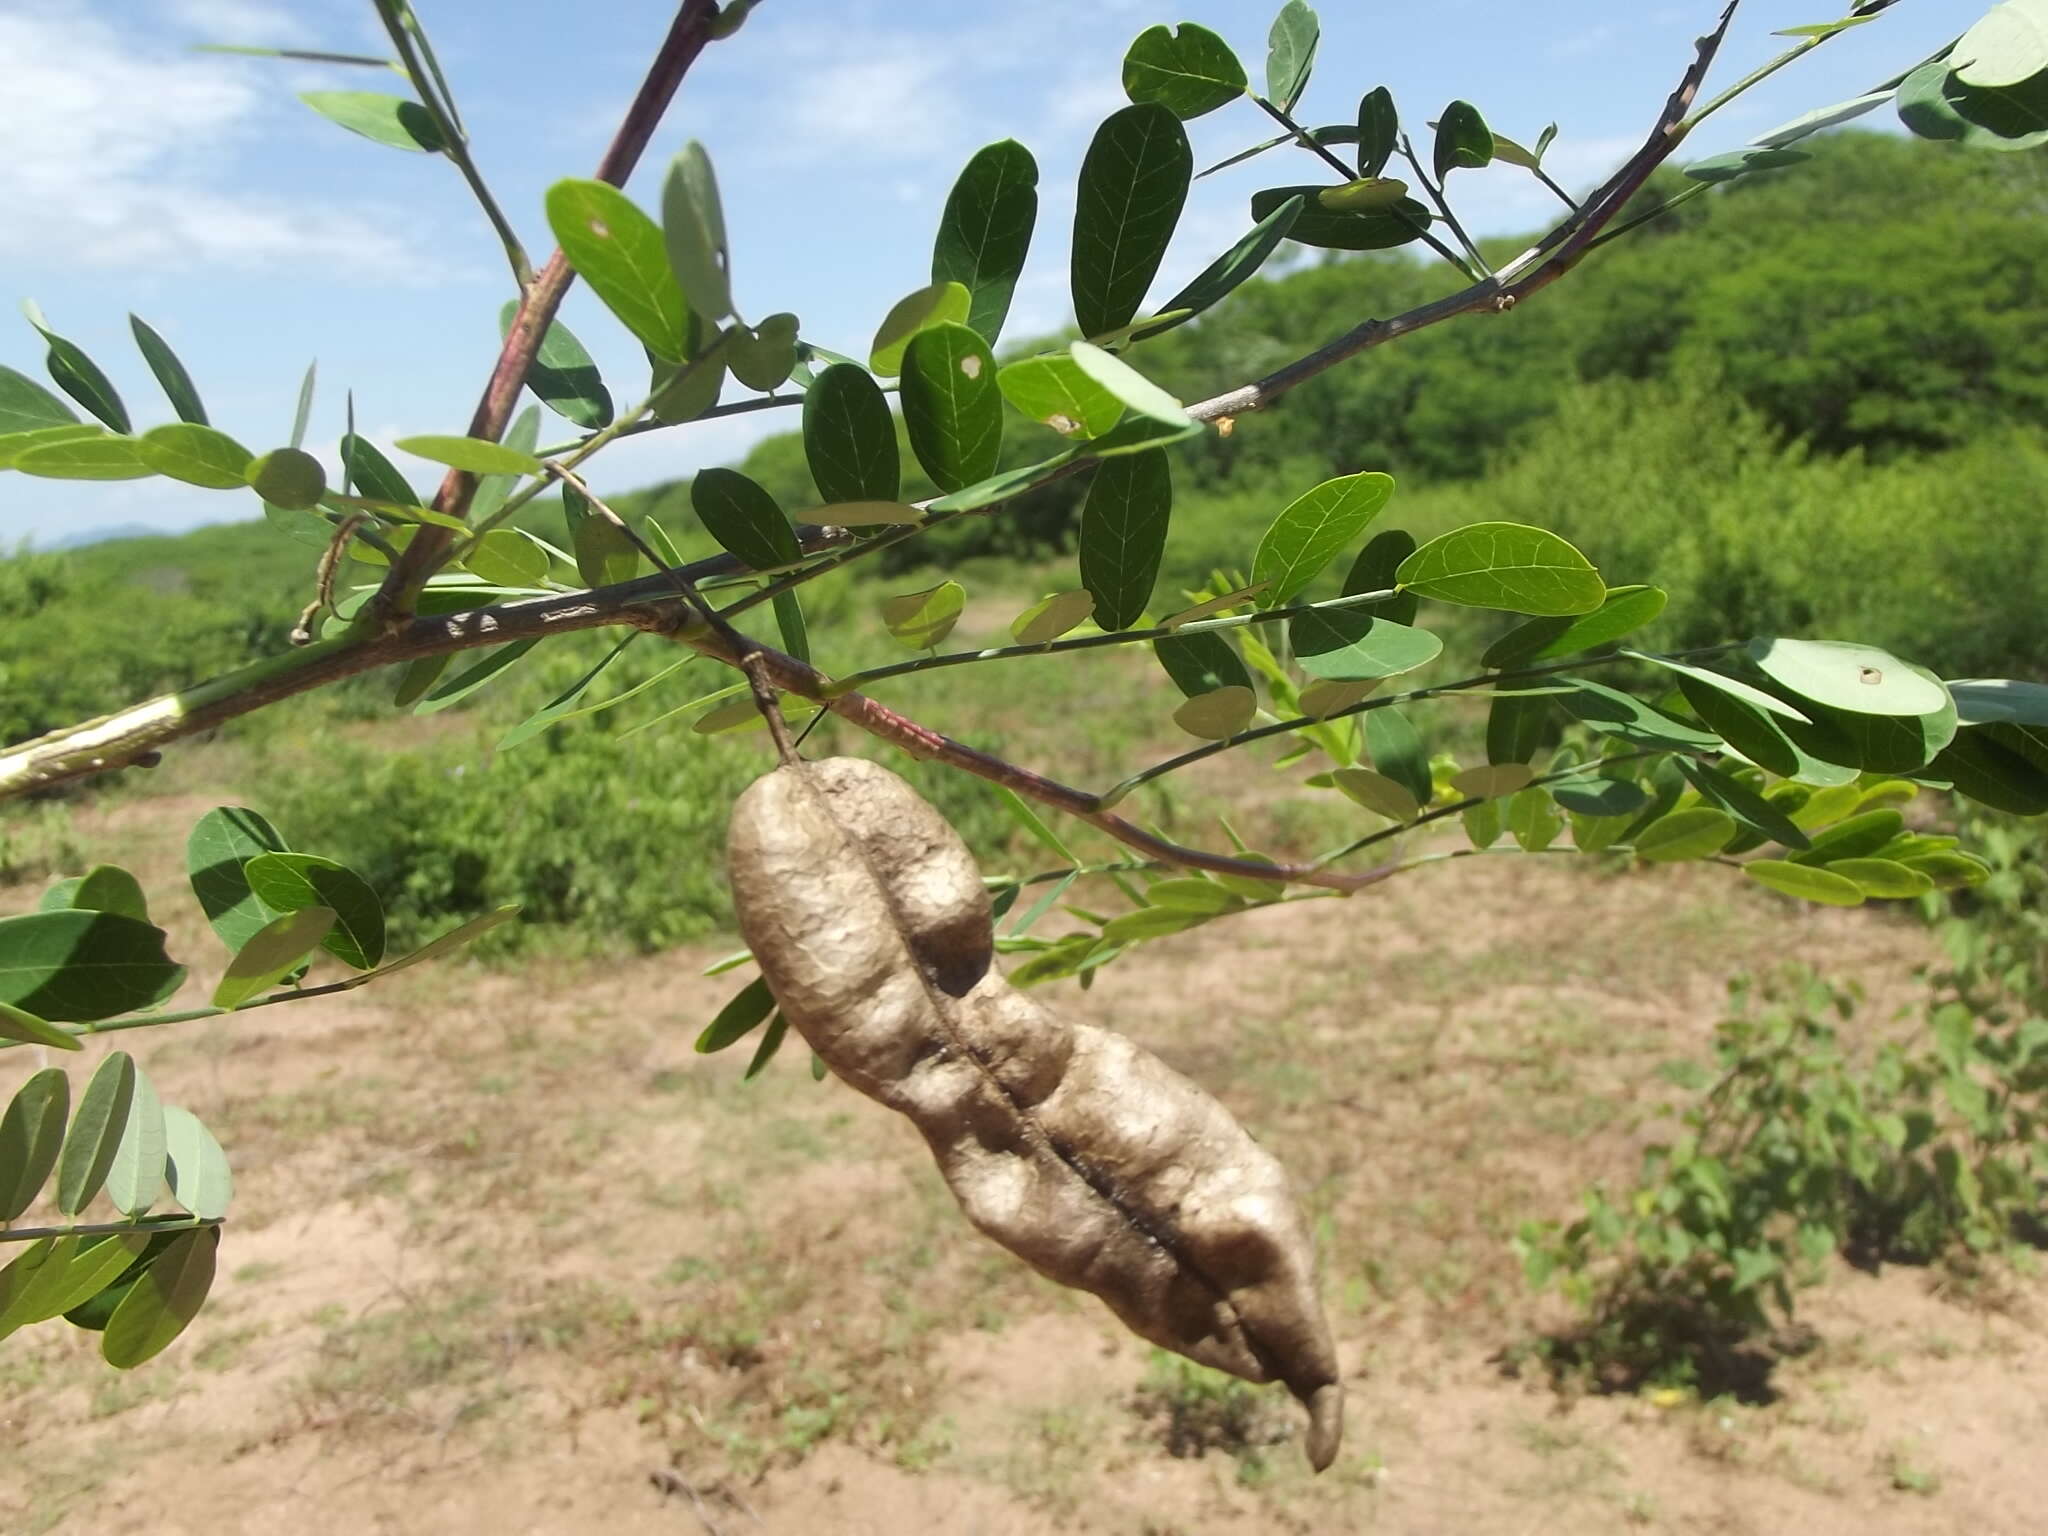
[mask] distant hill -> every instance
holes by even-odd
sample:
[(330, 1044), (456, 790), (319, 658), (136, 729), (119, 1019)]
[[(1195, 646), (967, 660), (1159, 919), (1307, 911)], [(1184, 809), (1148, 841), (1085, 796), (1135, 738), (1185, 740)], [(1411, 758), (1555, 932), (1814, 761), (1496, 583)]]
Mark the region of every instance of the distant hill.
[(128, 523), (108, 527), (86, 530), (47, 541), (33, 540), (33, 548), (52, 552), (78, 549), (115, 540), (166, 536), (168, 531), (140, 523)]

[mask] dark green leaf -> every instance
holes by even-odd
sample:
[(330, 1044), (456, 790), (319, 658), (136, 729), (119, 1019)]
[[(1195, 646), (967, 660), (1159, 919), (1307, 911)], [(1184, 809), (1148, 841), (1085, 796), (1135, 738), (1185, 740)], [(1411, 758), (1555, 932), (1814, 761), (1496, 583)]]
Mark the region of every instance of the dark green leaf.
[(135, 455), (153, 471), (184, 482), (209, 489), (238, 489), (248, 484), (252, 454), (229, 436), (202, 424), (180, 423), (153, 428), (135, 443)]
[(116, 1306), (131, 1293), (148, 1267), (170, 1247), (180, 1234), (176, 1231), (158, 1231), (146, 1235), (142, 1249), (119, 1273), (113, 1282), (64, 1314), (66, 1320), (87, 1331), (104, 1331)]
[(1377, 472), (1363, 472), (1324, 482), (1296, 499), (1275, 520), (1263, 536), (1254, 557), (1252, 579), (1271, 583), (1261, 601), (1264, 606), (1283, 606), (1315, 579), (1341, 549), (1353, 541), (1385, 506), (1394, 489), (1393, 477)]
[(111, 1051), (96, 1070), (77, 1106), (57, 1164), (57, 1203), (60, 1213), (74, 1218), (102, 1189), (118, 1150), (134, 1098), (136, 1070), (132, 1059), (125, 1051)]
[(1797, 850), (1804, 850), (1811, 845), (1807, 835), (1777, 806), (1724, 771), (1682, 756), (1677, 761), (1678, 767), (1706, 803), (1722, 810), (1763, 836)]
[(1313, 610), (1296, 616), (1289, 623), (1289, 638), (1301, 668), (1312, 677), (1335, 681), (1359, 681), (1390, 677), (1426, 664), (1442, 652), (1442, 641), (1434, 634), (1376, 616), (1369, 608)]
[(134, 1219), (143, 1216), (155, 1202), (164, 1182), (167, 1147), (163, 1109), (154, 1085), (138, 1066), (134, 1071), (130, 1108), (104, 1184), (111, 1203), (125, 1216)]
[(765, 1022), (776, 1006), (765, 980), (757, 977), (726, 1003), (698, 1037), (694, 1049), (698, 1054), (711, 1054), (728, 1048)]
[[(1835, 709), (1802, 700), (1811, 720), (1803, 723), (1780, 718), (1775, 723), (1798, 751), (1820, 762), (1883, 773), (1919, 773), (1952, 740), (1958, 727), (1952, 705), (1923, 716), (1872, 715)], [(1937, 682), (1931, 673), (1922, 673), (1929, 683)]]
[(1466, 101), (1456, 100), (1449, 104), (1438, 121), (1433, 154), (1435, 175), (1440, 186), (1453, 169), (1482, 169), (1493, 160), (1495, 149), (1494, 138), (1479, 111)]
[(77, 882), (65, 904), (72, 908), (112, 913), (146, 923), (149, 917), (145, 896), (136, 878), (126, 870), (112, 865), (97, 865)]
[(797, 563), (802, 555), (793, 527), (771, 494), (751, 478), (728, 468), (714, 467), (699, 471), (690, 485), (691, 502), (699, 520), (723, 548), (752, 570), (763, 571)]
[(1302, 0), (1287, 0), (1276, 17), (1269, 32), (1266, 72), (1267, 97), (1283, 111), (1291, 113), (1307, 84), (1319, 43), (1320, 28), (1316, 12)]
[(1556, 697), (1570, 713), (1596, 731), (1647, 748), (1686, 751), (1714, 751), (1720, 747), (1719, 737), (1679, 720), (1629, 695), (1583, 678), (1558, 678), (1568, 691)]
[(1546, 530), (1509, 523), (1494, 522), (1469, 525), (1433, 539), (1404, 561), (1397, 574), (1400, 584), (1426, 597), (1464, 605), (1495, 608), (1535, 615), (1566, 615), (1591, 613), (1603, 603), (1607, 590), (1589, 561), (1570, 544)]
[(299, 93), (299, 99), (318, 113), (346, 129), (383, 145), (408, 151), (430, 153), (442, 151), (447, 145), (432, 114), (417, 101), (392, 95), (368, 92), (321, 91)]
[(1555, 615), (1528, 620), (1494, 642), (1481, 657), (1482, 666), (1500, 668), (1590, 650), (1617, 640), (1659, 617), (1667, 603), (1667, 594), (1660, 588), (1638, 585), (1609, 588), (1600, 608), (1581, 616)]
[(115, 432), (125, 434), (131, 431), (130, 417), (109, 379), (81, 347), (52, 331), (44, 324), (40, 311), (31, 303), (24, 303), (28, 319), (48, 344), (45, 366), (51, 377), (61, 390)]
[(899, 448), (887, 399), (868, 372), (851, 363), (836, 363), (825, 369), (806, 391), (803, 407), (803, 438), (806, 460), (823, 502), (896, 501), (900, 490)]
[(1809, 713), (1758, 687), (1710, 668), (1680, 661), (1671, 657), (1624, 648), (1623, 654), (1646, 662), (1735, 699), (1749, 706), (1788, 721), (1807, 722), (1812, 718)]
[[(1284, 145), (1298, 142), (1296, 134), (1290, 132), (1275, 136), (1234, 154), (1198, 173), (1194, 179), (1199, 179), (1241, 163), (1269, 150)], [(1306, 131), (1312, 143), (1325, 146), (1358, 143), (1358, 129), (1350, 124), (1320, 126)]]
[(1160, 637), (1152, 643), (1161, 664), (1183, 694), (1191, 698), (1211, 693), (1225, 687), (1251, 688), (1251, 678), (1234, 649), (1219, 635), (1211, 631)]
[(1371, 178), (1380, 176), (1396, 148), (1399, 131), (1398, 113), (1390, 91), (1383, 85), (1365, 94), (1361, 99), (1358, 111), (1357, 144), (1357, 169), (1360, 177)]
[(969, 161), (948, 196), (935, 243), (931, 270), (934, 283), (959, 283), (970, 294), (966, 323), (993, 346), (1000, 333), (1032, 239), (1038, 204), (1038, 167), (1028, 148), (1008, 139), (983, 147)]
[(201, 1308), (214, 1278), (219, 1233), (217, 1227), (203, 1227), (182, 1232), (149, 1267), (115, 1308), (103, 1335), (102, 1356), (118, 1369), (130, 1369), (154, 1357), (175, 1340)]
[(1150, 602), (1164, 552), (1172, 506), (1171, 470), (1165, 452), (1156, 449), (1105, 460), (1096, 470), (1081, 515), (1078, 539), (1079, 580), (1095, 599), (1095, 621), (1106, 630), (1128, 629), (1137, 622)]
[(144, 478), (156, 473), (140, 456), (138, 440), (123, 436), (52, 436), (12, 453), (12, 467), (23, 474), (44, 478), (106, 481)]
[(146, 362), (181, 421), (204, 426), (208, 424), (208, 417), (191, 377), (173, 350), (160, 334), (132, 312), (129, 316), (131, 331)]
[(958, 491), (995, 473), (1001, 451), (1002, 403), (994, 360), (985, 341), (971, 327), (949, 322), (917, 332), (905, 352), (900, 395), (905, 426), (914, 452), (930, 479), (943, 491)]
[(326, 491), (325, 471), (317, 459), (297, 448), (287, 447), (273, 450), (250, 463), (247, 472), (248, 483), (268, 503), (289, 511), (310, 509), (317, 505)]
[(789, 379), (797, 361), (798, 317), (791, 313), (781, 312), (767, 316), (757, 327), (734, 323), (725, 334), (727, 366), (735, 380), (745, 387), (764, 392), (774, 391)]
[(147, 923), (116, 914), (79, 909), (36, 912), (0, 921), (0, 1000), (48, 1021), (85, 1022), (111, 1017), (155, 1002), (183, 972), (165, 953), (163, 932)]
[(1124, 413), (1124, 404), (1115, 394), (1091, 377), (1071, 355), (1047, 355), (1021, 359), (998, 368), (998, 386), (1006, 400), (1023, 414), (1066, 437), (1095, 438), (1110, 430)]
[(760, 1074), (779, 1051), (788, 1029), (786, 1018), (778, 1013), (772, 1018), (752, 1059), (743, 1076), (743, 1080), (751, 1080)]
[(800, 660), (809, 661), (811, 657), (808, 633), (798, 593), (794, 590), (776, 593), (770, 601), (784, 651)]
[(360, 875), (333, 860), (295, 853), (266, 853), (250, 860), (245, 871), (253, 892), (269, 909), (288, 914), (316, 906), (331, 909), (335, 915), (334, 924), (321, 941), (319, 946), (359, 971), (374, 969), (384, 959), (385, 923), (381, 899)]
[(1971, 725), (2007, 722), (2021, 725), (2048, 727), (2048, 684), (2004, 679), (1970, 679), (1949, 682), (1945, 685), (1956, 706), (1960, 724)]
[(193, 890), (214, 931), (232, 952), (238, 950), (278, 913), (266, 907), (250, 888), (244, 869), (249, 860), (265, 853), (286, 851), (286, 844), (266, 819), (247, 808), (221, 807), (207, 813), (194, 826), (187, 843), (187, 871)]
[(1430, 227), (1431, 215), (1421, 203), (1405, 197), (1384, 212), (1350, 212), (1327, 209), (1319, 199), (1325, 187), (1296, 185), (1264, 189), (1251, 195), (1251, 217), (1263, 221), (1293, 199), (1302, 199), (1304, 205), (1286, 235), (1296, 243), (1327, 249), (1362, 251), (1394, 248), (1415, 240)]
[(1552, 718), (1552, 701), (1549, 696), (1511, 693), (1496, 694), (1489, 708), (1486, 736), (1488, 763), (1495, 764), (1529, 764), (1544, 744)]
[(1420, 735), (1399, 707), (1384, 706), (1364, 712), (1364, 737), (1368, 757), (1376, 770), (1406, 788), (1419, 804), (1427, 805), (1435, 795), (1427, 750)]
[(33, 1203), (57, 1162), (69, 1109), (69, 1089), (67, 1075), (59, 1068), (45, 1068), (31, 1075), (15, 1093), (0, 1121), (0, 1221), (12, 1222)]
[[(587, 350), (566, 326), (558, 320), (550, 323), (526, 378), (527, 387), (549, 408), (581, 428), (596, 430), (610, 424), (614, 413), (613, 400)], [(505, 302), (500, 313), (501, 341), (508, 333), (519, 308), (517, 300)]]
[(0, 366), (0, 433), (8, 434), (78, 425), (78, 419), (72, 410), (36, 381), (14, 369)]
[(971, 312), (973, 298), (964, 284), (951, 280), (929, 284), (893, 304), (877, 331), (871, 347), (869, 365), (874, 374), (890, 378), (901, 373), (904, 355), (912, 339), (926, 328), (948, 323), (963, 324)]
[[(1341, 595), (1352, 596), (1392, 590), (1397, 586), (1397, 570), (1416, 547), (1414, 537), (1404, 530), (1392, 529), (1376, 534), (1355, 559), (1345, 579)], [(1373, 605), (1372, 611), (1376, 617), (1400, 624), (1412, 624), (1419, 611), (1419, 599), (1412, 593), (1404, 592)]]
[(705, 321), (719, 321), (730, 313), (729, 254), (721, 201), (709, 156), (701, 144), (692, 139), (672, 161), (663, 188), (663, 232), (669, 263), (689, 308)]
[(1994, 723), (1963, 728), (1931, 762), (1929, 772), (1952, 781), (1957, 792), (1988, 807), (2029, 817), (2048, 812), (2048, 763), (2038, 751), (2029, 752), (2029, 728), (2007, 723)]
[(1650, 796), (1633, 781), (1606, 778), (1590, 773), (1586, 776), (1556, 781), (1547, 787), (1552, 797), (1562, 808), (1578, 816), (1600, 819), (1608, 819), (1632, 816), (1649, 804)]
[(590, 510), (583, 495), (567, 485), (562, 489), (565, 520), (580, 577), (587, 587), (596, 588), (624, 582), (639, 572), (641, 555), (624, 532), (603, 515)]
[(1208, 310), (1256, 273), (1292, 229), (1305, 205), (1305, 199), (1289, 199), (1279, 204), (1223, 255), (1207, 267), (1159, 308), (1161, 313), (1174, 316), (1158, 325), (1136, 331), (1133, 340), (1143, 340), (1162, 334)]
[(686, 357), (687, 308), (667, 255), (661, 229), (623, 193), (605, 182), (572, 179), (555, 183), (546, 194), (546, 212), (551, 229), (568, 260), (600, 300), (657, 358), (680, 364)]
[(422, 507), (422, 502), (404, 477), (374, 443), (355, 434), (347, 434), (341, 439), (340, 452), (348, 482), (362, 496), (403, 506)]
[(1136, 316), (1181, 214), (1192, 172), (1192, 158), (1185, 132), (1171, 110), (1150, 103), (1130, 106), (1111, 115), (1099, 128), (1082, 163), (1073, 231), (1070, 274), (1077, 321), (1084, 336), (1096, 336), (1124, 326)]
[(453, 706), (496, 679), (525, 656), (543, 637), (534, 635), (491, 649), (482, 659), (433, 688), (413, 707), (416, 715), (432, 714)]
[(1706, 726), (1720, 736), (1741, 757), (1782, 777), (1795, 777), (1799, 772), (1804, 756), (1767, 715), (1722, 690), (1689, 676), (1679, 677), (1680, 693)]
[(677, 424), (697, 419), (718, 403), (726, 373), (727, 333), (721, 331), (716, 340), (687, 364), (671, 365), (657, 362), (654, 368), (649, 409), (656, 419), (669, 424)]
[(1184, 120), (1201, 116), (1243, 95), (1248, 85), (1244, 68), (1227, 44), (1211, 30), (1188, 21), (1173, 29), (1163, 24), (1148, 28), (1133, 41), (1123, 60), (1121, 83), (1133, 103), (1157, 103)]

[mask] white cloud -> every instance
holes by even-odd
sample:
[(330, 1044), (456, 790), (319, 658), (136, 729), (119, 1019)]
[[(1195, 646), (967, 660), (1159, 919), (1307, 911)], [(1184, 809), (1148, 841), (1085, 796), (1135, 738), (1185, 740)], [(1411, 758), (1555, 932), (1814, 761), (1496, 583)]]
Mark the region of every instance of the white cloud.
[[(0, 257), (23, 258), (61, 252), (68, 263), (89, 268), (165, 271), (220, 267), (243, 270), (346, 263), (351, 272), (394, 278), (419, 269), (400, 241), (379, 225), (333, 206), (239, 195), (217, 184), (215, 170), (233, 144), (253, 134), (266, 97), (245, 74), (218, 61), (164, 49), (146, 51), (115, 28), (74, 9), (45, 7), (0, 14), (0, 58), (7, 61), (8, 89), (0, 95), (0, 141), (16, 148), (0, 161), (0, 202), (11, 214), (0, 226)], [(236, 24), (258, 29), (242, 36), (276, 36), (267, 8), (238, 2), (227, 7)]]
[(917, 160), (927, 158), (963, 133), (969, 113), (959, 88), (972, 47), (963, 37), (919, 37), (875, 31), (850, 39), (836, 29), (786, 29), (762, 55), (775, 60), (777, 77), (792, 94), (777, 141), (791, 157), (808, 160), (820, 143), (853, 147), (870, 160)]

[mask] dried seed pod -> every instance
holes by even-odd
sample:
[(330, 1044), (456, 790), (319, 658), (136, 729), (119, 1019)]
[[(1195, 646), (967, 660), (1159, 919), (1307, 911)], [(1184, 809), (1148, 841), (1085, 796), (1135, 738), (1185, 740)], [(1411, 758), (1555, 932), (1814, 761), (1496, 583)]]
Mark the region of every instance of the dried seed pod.
[(1314, 1289), (1311, 1242), (1282, 1168), (1203, 1090), (1116, 1033), (1065, 1023), (996, 972), (989, 900), (971, 856), (951, 827), (900, 778), (862, 759), (783, 766), (753, 783), (734, 804), (728, 866), (741, 928), (783, 1013), (840, 1078), (916, 1123), (962, 1208), (977, 1227), (1052, 1279), (1097, 1294), (1140, 1337), (1253, 1382), (1280, 1380), (1310, 1409), (1309, 1458), (1318, 1471), (1334, 1458), (1341, 1434), (1342, 1394), (1331, 1336)]

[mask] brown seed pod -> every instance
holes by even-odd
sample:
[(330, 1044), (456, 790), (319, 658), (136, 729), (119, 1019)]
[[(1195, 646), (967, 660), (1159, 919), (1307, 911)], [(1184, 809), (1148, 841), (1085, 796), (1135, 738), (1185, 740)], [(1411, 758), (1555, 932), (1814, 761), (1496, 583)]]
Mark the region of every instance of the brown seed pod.
[(863, 759), (783, 766), (756, 781), (735, 802), (728, 842), (730, 879), (741, 928), (783, 1013), (838, 1077), (915, 1122), (961, 1206), (973, 1224), (1052, 1279), (1099, 1295), (1130, 1329), (1152, 1342), (1253, 1382), (1282, 1381), (1309, 1409), (1308, 1459), (1320, 1471), (1335, 1457), (1341, 1435), (1342, 1393), (1331, 1335), (1314, 1290), (1312, 1244), (1283, 1170), (1209, 1094), (1118, 1034), (1063, 1022), (996, 972), (989, 900), (970, 853), (950, 826), (900, 778)]

